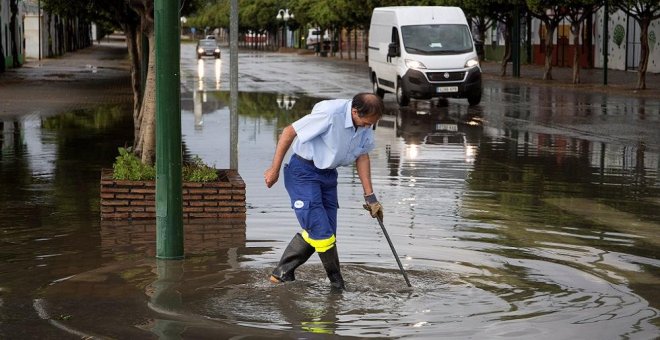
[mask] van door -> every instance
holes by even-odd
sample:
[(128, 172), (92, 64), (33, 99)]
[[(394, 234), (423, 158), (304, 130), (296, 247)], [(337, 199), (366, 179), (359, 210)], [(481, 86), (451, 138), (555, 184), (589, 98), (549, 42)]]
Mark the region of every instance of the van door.
[(388, 65), (385, 69), (385, 71), (383, 75), (384, 81), (381, 81), (382, 85), (392, 88), (394, 90), (396, 87), (396, 82), (398, 74), (397, 71), (399, 63), (401, 59), (401, 53), (402, 47), (400, 41), (398, 28), (394, 26), (391, 31), (391, 39), (388, 45), (387, 57), (386, 60)]

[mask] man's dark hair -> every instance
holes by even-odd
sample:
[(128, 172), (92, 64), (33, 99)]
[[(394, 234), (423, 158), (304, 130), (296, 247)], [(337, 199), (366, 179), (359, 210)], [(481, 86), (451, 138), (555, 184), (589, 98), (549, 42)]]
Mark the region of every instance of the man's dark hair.
[(356, 109), (360, 117), (363, 117), (376, 115), (380, 118), (383, 114), (384, 110), (384, 105), (382, 99), (378, 96), (372, 93), (359, 93), (353, 97), (352, 102), (352, 108)]

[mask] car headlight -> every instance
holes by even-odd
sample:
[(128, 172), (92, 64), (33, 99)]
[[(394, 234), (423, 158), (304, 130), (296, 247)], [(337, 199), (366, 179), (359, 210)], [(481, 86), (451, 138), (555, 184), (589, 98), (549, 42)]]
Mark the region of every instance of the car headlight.
[(217, 48), (213, 51), (216, 53), (220, 53), (220, 49), (218, 48)]
[(405, 60), (405, 64), (408, 68), (419, 69), (426, 69), (426, 66), (422, 63), (416, 60), (406, 59)]
[(467, 68), (471, 68), (477, 66), (479, 66), (479, 63), (478, 58), (474, 58), (466, 61), (465, 66)]
[(202, 48), (198, 48), (197, 52), (199, 53), (203, 53), (204, 51), (204, 49)]

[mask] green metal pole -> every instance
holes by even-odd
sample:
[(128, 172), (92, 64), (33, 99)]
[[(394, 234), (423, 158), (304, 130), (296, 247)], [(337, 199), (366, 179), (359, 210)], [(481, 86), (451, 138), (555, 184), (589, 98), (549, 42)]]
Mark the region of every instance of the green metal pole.
[(182, 182), (182, 155), (180, 105), (180, 38), (179, 34), (180, 24), (179, 14), (180, 0), (155, 0), (156, 79), (156, 178), (157, 258), (162, 259), (183, 259)]
[(237, 0), (231, 0), (230, 3), (230, 169), (238, 170), (238, 28), (239, 24), (238, 9), (239, 5)]

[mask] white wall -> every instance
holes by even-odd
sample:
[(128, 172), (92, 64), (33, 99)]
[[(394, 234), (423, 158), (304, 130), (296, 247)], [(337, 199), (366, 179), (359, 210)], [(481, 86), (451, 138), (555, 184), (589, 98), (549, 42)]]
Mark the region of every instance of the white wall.
[[(626, 58), (634, 59), (634, 66), (637, 66), (639, 58), (639, 44), (636, 46), (629, 46), (628, 41), (639, 42), (639, 36), (640, 32), (639, 25), (635, 24), (636, 28), (634, 32), (629, 29), (628, 16), (620, 10), (609, 16), (608, 26), (609, 34), (608, 50), (609, 50), (608, 69), (626, 70)], [(651, 22), (649, 29), (649, 45), (650, 51), (647, 71), (653, 73), (660, 73), (660, 19)], [(603, 10), (602, 8), (595, 14), (593, 23), (594, 65), (597, 68), (603, 68), (603, 54), (602, 50), (603, 44), (603, 37), (602, 33), (603, 25)], [(533, 17), (532, 22), (532, 44), (536, 45), (540, 44), (539, 33), (541, 21)], [(491, 29), (486, 32), (486, 44), (491, 44), (494, 37), (498, 37), (498, 45), (503, 45), (504, 42), (496, 31)], [(615, 43), (614, 33), (618, 24), (620, 25), (624, 33), (623, 38), (620, 45)], [(572, 45), (573, 38), (569, 28), (570, 22), (565, 19), (559, 25), (567, 25), (566, 30), (568, 30), (569, 41)], [(557, 44), (557, 31), (553, 36), (553, 42)]]
[[(609, 27), (608, 51), (608, 69), (626, 70), (626, 51), (632, 52), (632, 47), (626, 42), (629, 40), (639, 41), (639, 28), (636, 29), (637, 37), (628, 37), (629, 32), (628, 17), (625, 13), (620, 10), (609, 16), (608, 29)], [(660, 19), (651, 22), (649, 29), (649, 47), (650, 51), (647, 72), (660, 73)], [(603, 9), (600, 9), (597, 13), (594, 21), (595, 47), (595, 67), (603, 68)], [(616, 43), (615, 31), (622, 29), (624, 34), (620, 44)], [(639, 57), (637, 51), (636, 60)], [(621, 26), (618, 30), (616, 26)]]
[[(35, 13), (25, 14), (24, 26), (25, 24), (26, 52), (26, 58), (32, 58), (37, 59), (40, 57), (39, 52), (39, 42), (41, 41), (42, 47), (41, 53), (41, 57), (44, 58), (44, 44), (46, 40), (43, 27), (43, 22), (41, 32), (39, 29), (39, 16)], [(41, 33), (41, 40), (39, 39), (39, 33)]]

